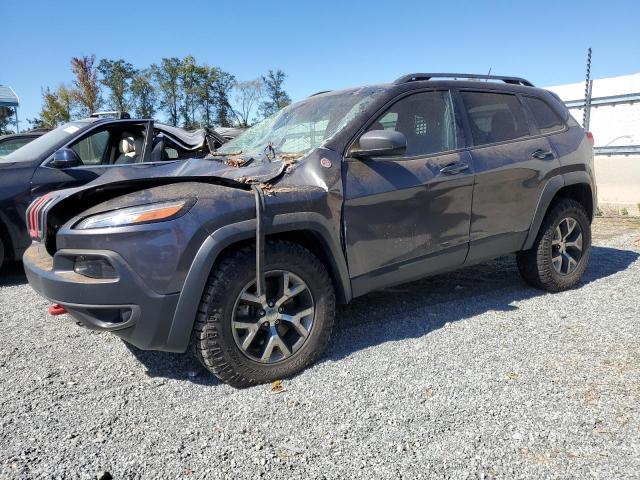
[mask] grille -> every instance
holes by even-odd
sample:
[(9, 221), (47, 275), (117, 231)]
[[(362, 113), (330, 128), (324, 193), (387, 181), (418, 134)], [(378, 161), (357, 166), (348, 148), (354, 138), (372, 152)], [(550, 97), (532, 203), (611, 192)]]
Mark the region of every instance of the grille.
[(46, 212), (48, 207), (53, 203), (55, 196), (47, 194), (38, 198), (29, 206), (26, 212), (26, 221), (29, 234), (32, 240), (41, 241), (44, 239), (46, 232)]

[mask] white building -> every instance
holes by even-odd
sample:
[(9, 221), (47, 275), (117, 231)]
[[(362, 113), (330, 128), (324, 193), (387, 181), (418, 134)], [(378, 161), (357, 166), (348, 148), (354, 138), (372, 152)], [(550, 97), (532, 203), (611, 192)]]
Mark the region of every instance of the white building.
[[(640, 154), (640, 72), (636, 74), (593, 80), (589, 128), (594, 136), (597, 154), (626, 154), (635, 153)], [(583, 109), (585, 94), (585, 81), (576, 83), (547, 87), (547, 89), (557, 93), (569, 108), (573, 116), (582, 124), (583, 120)]]
[[(595, 166), (599, 205), (604, 214), (640, 215), (640, 73), (630, 75), (593, 80), (589, 127), (594, 136)], [(560, 96), (578, 122), (583, 123), (583, 109), (585, 93), (585, 81), (577, 83), (546, 87)]]

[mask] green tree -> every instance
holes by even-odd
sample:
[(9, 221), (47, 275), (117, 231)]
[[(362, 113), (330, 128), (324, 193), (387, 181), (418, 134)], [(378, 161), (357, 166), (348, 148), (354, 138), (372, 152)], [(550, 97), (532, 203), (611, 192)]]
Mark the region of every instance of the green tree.
[(10, 107), (6, 107), (2, 106), (4, 107), (0, 107), (0, 135), (9, 134), (14, 132), (13, 128), (15, 119), (15, 110)]
[(198, 99), (202, 83), (207, 72), (207, 67), (202, 67), (197, 64), (196, 60), (193, 56), (189, 55), (182, 60), (179, 77), (183, 96), (183, 102), (180, 110), (183, 118), (183, 127), (189, 129), (198, 127), (197, 115), (198, 109)]
[(267, 117), (278, 111), (291, 103), (291, 99), (285, 91), (283, 86), (286, 75), (282, 70), (272, 71), (274, 70), (269, 70), (268, 74), (262, 77), (262, 81), (264, 85), (266, 100), (260, 104), (260, 111), (263, 117)]
[(228, 127), (232, 126), (232, 119), (234, 115), (234, 112), (230, 102), (230, 93), (235, 83), (235, 77), (229, 73), (218, 69), (216, 79), (214, 85), (214, 96), (216, 108), (216, 125), (223, 127)]
[(121, 59), (116, 60), (102, 59), (99, 63), (97, 69), (101, 76), (100, 83), (109, 89), (109, 106), (115, 110), (120, 111), (128, 111), (132, 103), (130, 97), (132, 79), (136, 76), (137, 72), (132, 64)]
[(153, 83), (153, 76), (151, 70), (147, 70), (136, 73), (131, 82), (131, 92), (132, 96), (131, 101), (133, 105), (135, 116), (142, 118), (152, 118), (156, 112), (157, 96), (157, 91)]
[(208, 127), (212, 126), (216, 117), (217, 105), (217, 81), (220, 69), (213, 67), (209, 67), (205, 66), (201, 68), (200, 75), (201, 75), (197, 97), (202, 111), (202, 123)]
[(174, 126), (178, 125), (179, 116), (181, 103), (183, 98), (183, 94), (180, 82), (180, 78), (182, 62), (179, 58), (175, 57), (163, 58), (160, 65), (152, 65), (152, 71), (157, 83), (160, 99), (160, 108), (164, 110), (168, 115), (169, 123)]
[(75, 78), (73, 81), (74, 88), (72, 92), (73, 98), (77, 101), (82, 115), (89, 115), (98, 110), (101, 103), (100, 88), (97, 76), (97, 70), (95, 66), (95, 54), (90, 56), (74, 57), (71, 60), (71, 68)]
[(42, 128), (46, 128), (41, 118), (39, 117), (36, 117), (32, 118), (27, 118), (26, 121), (29, 125), (29, 128), (32, 129)]
[(72, 117), (72, 112), (74, 105), (74, 96), (72, 91), (64, 85), (60, 85), (55, 91), (51, 91), (49, 86), (42, 90), (42, 95), (43, 103), (40, 114), (40, 125), (48, 128), (54, 128), (59, 125), (70, 121)]

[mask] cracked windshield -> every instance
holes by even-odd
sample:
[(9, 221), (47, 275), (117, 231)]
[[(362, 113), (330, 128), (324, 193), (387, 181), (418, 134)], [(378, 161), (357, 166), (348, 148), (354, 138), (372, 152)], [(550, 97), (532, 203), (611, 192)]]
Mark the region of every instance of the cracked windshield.
[(241, 157), (243, 161), (238, 166), (254, 165), (267, 162), (297, 159), (313, 149), (323, 145), (325, 141), (343, 128), (368, 105), (372, 102), (380, 90), (372, 87), (349, 90), (324, 94), (306, 99), (286, 107), (275, 114), (252, 127), (235, 139), (227, 143), (216, 151), (216, 155)]

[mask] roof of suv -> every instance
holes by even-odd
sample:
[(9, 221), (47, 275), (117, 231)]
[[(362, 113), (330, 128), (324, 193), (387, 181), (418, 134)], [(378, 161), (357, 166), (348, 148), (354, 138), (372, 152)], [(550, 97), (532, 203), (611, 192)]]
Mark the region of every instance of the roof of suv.
[[(409, 73), (398, 78), (393, 82), (352, 88), (343, 90), (346, 91), (367, 87), (376, 87), (388, 90), (397, 90), (404, 91), (413, 89), (412, 85), (419, 84), (426, 84), (437, 87), (449, 87), (454, 86), (464, 88), (468, 88), (494, 90), (503, 90), (513, 92), (524, 92), (534, 90), (541, 92), (549, 93), (548, 91), (534, 86), (529, 80), (520, 77), (495, 75), (456, 73)], [(308, 97), (321, 96), (331, 93), (335, 93), (336, 91), (327, 90), (314, 93)]]

